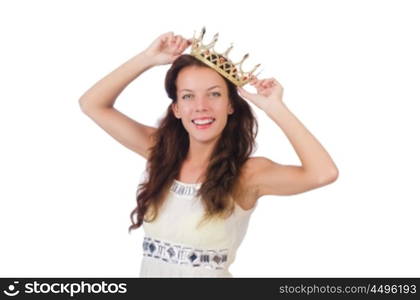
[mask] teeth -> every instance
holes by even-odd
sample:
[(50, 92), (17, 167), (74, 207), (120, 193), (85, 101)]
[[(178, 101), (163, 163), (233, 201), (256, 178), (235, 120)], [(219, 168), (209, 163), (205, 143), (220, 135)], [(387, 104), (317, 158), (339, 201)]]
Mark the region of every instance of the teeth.
[(205, 120), (193, 120), (193, 123), (200, 125), (209, 124), (213, 122), (215, 120), (213, 119), (209, 119)]

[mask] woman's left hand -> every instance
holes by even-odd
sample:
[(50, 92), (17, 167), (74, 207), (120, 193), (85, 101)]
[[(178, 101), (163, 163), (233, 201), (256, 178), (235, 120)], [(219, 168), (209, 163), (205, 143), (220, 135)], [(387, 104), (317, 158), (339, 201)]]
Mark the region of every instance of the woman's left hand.
[(253, 76), (253, 79), (249, 83), (254, 86), (257, 90), (257, 94), (247, 92), (246, 90), (241, 87), (238, 87), (238, 91), (240, 92), (240, 95), (253, 103), (262, 110), (266, 112), (273, 108), (277, 105), (283, 105), (282, 96), (283, 98), (283, 88), (279, 82), (275, 78), (271, 78), (259, 80), (257, 77)]

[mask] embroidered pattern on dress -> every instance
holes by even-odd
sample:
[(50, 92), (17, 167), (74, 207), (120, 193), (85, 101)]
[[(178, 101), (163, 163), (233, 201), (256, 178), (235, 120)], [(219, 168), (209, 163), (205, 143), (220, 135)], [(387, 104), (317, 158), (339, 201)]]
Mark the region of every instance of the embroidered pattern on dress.
[(225, 269), (228, 256), (228, 249), (223, 249), (217, 250), (211, 249), (207, 250), (201, 249), (197, 249), (193, 247), (179, 244), (176, 244), (148, 237), (144, 237), (143, 244), (143, 255), (149, 257), (155, 258), (165, 262), (196, 267), (204, 267), (210, 269), (216, 269), (218, 270)]
[(172, 191), (179, 195), (186, 196), (184, 195), (192, 196), (196, 196), (198, 191), (199, 186), (181, 184), (176, 181), (174, 181), (170, 189)]

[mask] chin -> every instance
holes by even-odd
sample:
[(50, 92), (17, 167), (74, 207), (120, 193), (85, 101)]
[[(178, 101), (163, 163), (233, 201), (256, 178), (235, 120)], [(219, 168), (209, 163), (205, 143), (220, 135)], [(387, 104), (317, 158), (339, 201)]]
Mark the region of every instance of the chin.
[(205, 136), (207, 137), (200, 135), (202, 136), (192, 136), (194, 140), (196, 140), (198, 142), (205, 143), (209, 143), (215, 140), (217, 140), (218, 136)]
[(189, 133), (190, 137), (199, 142), (206, 143), (211, 142), (217, 140), (221, 135), (221, 131), (219, 134), (209, 133), (198, 133), (194, 132), (192, 135), (191, 132)]

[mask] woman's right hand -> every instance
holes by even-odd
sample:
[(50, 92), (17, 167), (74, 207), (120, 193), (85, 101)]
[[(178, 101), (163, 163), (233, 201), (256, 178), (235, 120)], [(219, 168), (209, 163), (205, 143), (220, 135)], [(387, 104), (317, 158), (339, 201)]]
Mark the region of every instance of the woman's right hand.
[(161, 65), (170, 64), (184, 52), (186, 48), (190, 46), (192, 42), (191, 39), (186, 39), (179, 35), (174, 36), (173, 32), (168, 32), (161, 35), (152, 42), (152, 44), (143, 52), (147, 55), (154, 61), (155, 65)]

